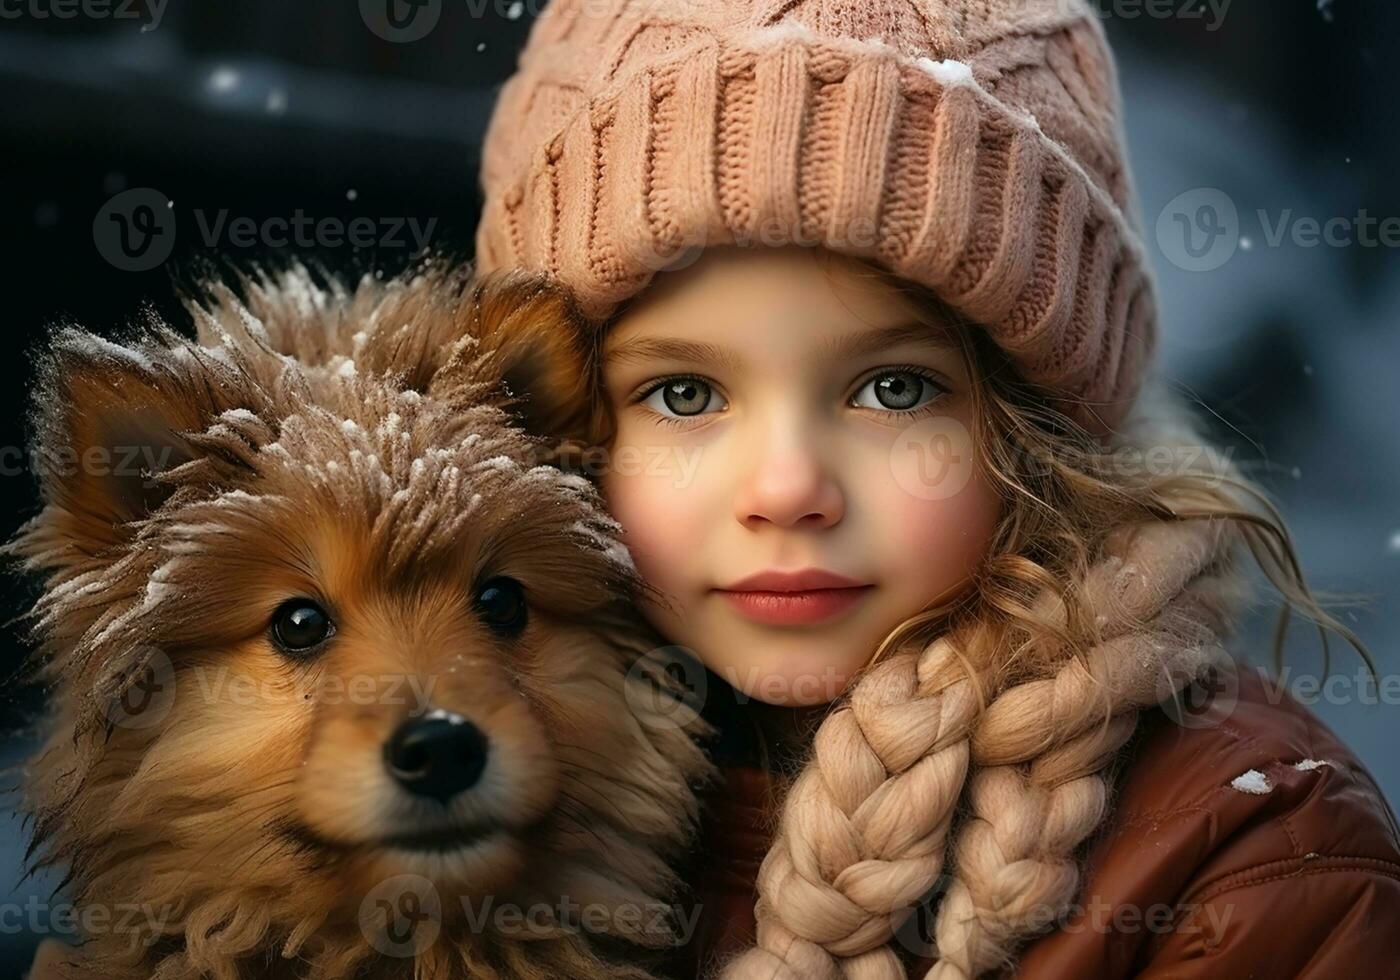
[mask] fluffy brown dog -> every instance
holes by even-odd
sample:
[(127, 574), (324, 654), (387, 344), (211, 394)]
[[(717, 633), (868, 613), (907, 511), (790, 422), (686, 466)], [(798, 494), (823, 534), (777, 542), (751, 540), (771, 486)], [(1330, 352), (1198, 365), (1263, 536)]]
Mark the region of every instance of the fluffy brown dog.
[(33, 619), (55, 704), (51, 738), (24, 776), (37, 866), (67, 866), (76, 907), (94, 911), (78, 949), (46, 941), (35, 974), (89, 978), (646, 977), (644, 949), (674, 942), (669, 863), (694, 826), (694, 785), (708, 775), (689, 711), (647, 649), (658, 645), (632, 610), (639, 581), (591, 482), (546, 463), (549, 433), (568, 432), (582, 412), (565, 379), (584, 379), (570, 300), (536, 278), (510, 272), (479, 281), (438, 268), (411, 279), (321, 289), (304, 270), (212, 290), (192, 304), (197, 342), (153, 322), (123, 345), (71, 328), (56, 334), (36, 402), (36, 454), (44, 507), (8, 548), (46, 579)]

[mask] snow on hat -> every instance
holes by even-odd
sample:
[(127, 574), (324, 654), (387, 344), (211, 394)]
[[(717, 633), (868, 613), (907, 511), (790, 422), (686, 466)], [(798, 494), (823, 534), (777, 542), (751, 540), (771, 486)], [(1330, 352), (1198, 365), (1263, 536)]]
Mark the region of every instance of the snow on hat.
[(520, 266), (551, 273), (574, 290), (585, 318), (599, 326), (661, 271), (687, 265), (704, 246), (805, 244), (874, 260), (905, 279), (931, 287), (954, 309), (983, 326), (1027, 379), (1053, 389), (1069, 413), (1099, 435), (1111, 431), (1130, 407), (1155, 342), (1156, 309), (1122, 137), (1117, 73), (1099, 20), (1085, 0), (553, 0), (538, 18), (489, 122), (483, 153), (484, 212), (476, 236), (478, 270)]

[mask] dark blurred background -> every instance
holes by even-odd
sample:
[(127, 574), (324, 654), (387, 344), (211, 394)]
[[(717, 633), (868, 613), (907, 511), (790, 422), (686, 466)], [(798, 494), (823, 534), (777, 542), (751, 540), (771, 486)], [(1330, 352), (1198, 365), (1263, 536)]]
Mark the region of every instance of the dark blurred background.
[[(492, 102), (543, 2), (423, 0), (406, 28), (386, 23), (384, 0), (174, 0), (0, 0), (0, 215), (5, 255), (0, 271), (7, 353), (0, 365), (0, 500), (6, 537), (34, 507), (34, 487), (20, 451), (33, 347), (56, 322), (113, 330), (148, 303), (179, 320), (174, 291), (228, 257), (238, 262), (300, 254), (346, 272), (400, 269), (421, 244), (469, 254), (481, 198), (476, 181), (479, 143)], [(1400, 612), (1400, 377), (1400, 133), (1395, 125), (1400, 4), (1383, 0), (1095, 0), (1119, 55), (1131, 156), (1165, 316), (1164, 371), (1201, 401), (1222, 444), (1267, 484), (1291, 522), (1315, 586), (1368, 601), (1340, 611), (1375, 653), (1382, 684), (1371, 688), (1355, 680), (1359, 660), (1342, 651), (1332, 666), (1352, 679), (1312, 706), (1355, 747), (1393, 802), (1400, 799), (1398, 616)], [(7, 798), (0, 851), (0, 976), (18, 976), (34, 946), (25, 903), (48, 897), (54, 878), (18, 882), (24, 834)], [(7, 680), (0, 712), (0, 765), (27, 753), (40, 693)], [(1295, 630), (1286, 663), (1294, 681), (1322, 671), (1315, 638)], [(292, 236), (298, 219), (315, 245), (269, 249), (265, 235), (243, 235), (248, 219)], [(1267, 660), (1269, 608), (1260, 606), (1239, 648)], [(32, 598), (32, 586), (9, 577), (0, 596), (8, 620)], [(12, 625), (3, 633), (7, 676), (24, 651)]]

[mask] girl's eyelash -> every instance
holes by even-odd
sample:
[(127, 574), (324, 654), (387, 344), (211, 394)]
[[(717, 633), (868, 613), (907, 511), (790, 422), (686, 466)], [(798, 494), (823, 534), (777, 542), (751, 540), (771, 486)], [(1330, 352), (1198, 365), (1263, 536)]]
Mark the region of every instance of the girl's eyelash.
[[(856, 387), (855, 392), (859, 391), (872, 381), (885, 375), (907, 373), (916, 375), (933, 385), (938, 391), (929, 402), (916, 408), (901, 411), (893, 409), (884, 410), (895, 414), (916, 415), (932, 410), (937, 402), (950, 391), (949, 386), (938, 373), (920, 365), (908, 364), (896, 364), (882, 367), (866, 375)], [(713, 384), (703, 377), (692, 374), (678, 374), (659, 378), (632, 396), (628, 404), (642, 405), (652, 394), (666, 385), (680, 381), (696, 381), (714, 388)], [(691, 421), (700, 416), (674, 417), (647, 409), (657, 422), (675, 428), (686, 428)]]
[(652, 413), (658, 423), (676, 429), (683, 429), (689, 427), (690, 418), (669, 416), (658, 413)]
[(713, 384), (701, 376), (691, 374), (677, 374), (663, 377), (654, 381), (632, 396), (628, 404), (640, 406), (658, 423), (677, 429), (686, 428), (694, 417), (673, 417), (654, 411), (643, 404), (653, 393), (667, 385), (680, 381), (696, 381), (714, 388)]
[(890, 409), (870, 409), (874, 411), (884, 411), (894, 414), (909, 416), (917, 416), (934, 410), (945, 395), (949, 394), (951, 387), (939, 373), (923, 366), (911, 364), (894, 364), (880, 367), (866, 375), (855, 388), (852, 397), (870, 383), (878, 378), (893, 374), (913, 374), (925, 380), (937, 390), (931, 399), (924, 404), (914, 408), (904, 410)]
[(680, 381), (697, 381), (708, 385), (712, 384), (708, 380), (700, 376), (691, 374), (678, 374), (663, 377), (655, 380), (632, 396), (630, 403), (639, 403), (644, 401), (653, 393), (668, 384)]

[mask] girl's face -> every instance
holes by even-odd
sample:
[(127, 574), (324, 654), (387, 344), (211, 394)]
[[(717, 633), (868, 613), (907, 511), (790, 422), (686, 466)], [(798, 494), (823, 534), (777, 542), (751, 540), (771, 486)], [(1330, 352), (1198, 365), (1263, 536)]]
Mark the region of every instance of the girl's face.
[[(773, 705), (815, 705), (833, 700), (891, 630), (914, 613), (963, 589), (986, 553), (999, 515), (999, 499), (973, 462), (970, 377), (954, 334), (918, 318), (909, 300), (852, 258), (802, 247), (753, 249), (713, 247), (686, 269), (663, 274), (616, 319), (605, 340), (604, 386), (618, 427), (600, 485), (640, 572), (668, 601), (646, 603), (644, 613), (661, 634), (689, 649), (742, 694)], [(841, 580), (744, 583), (751, 575), (821, 570)]]

